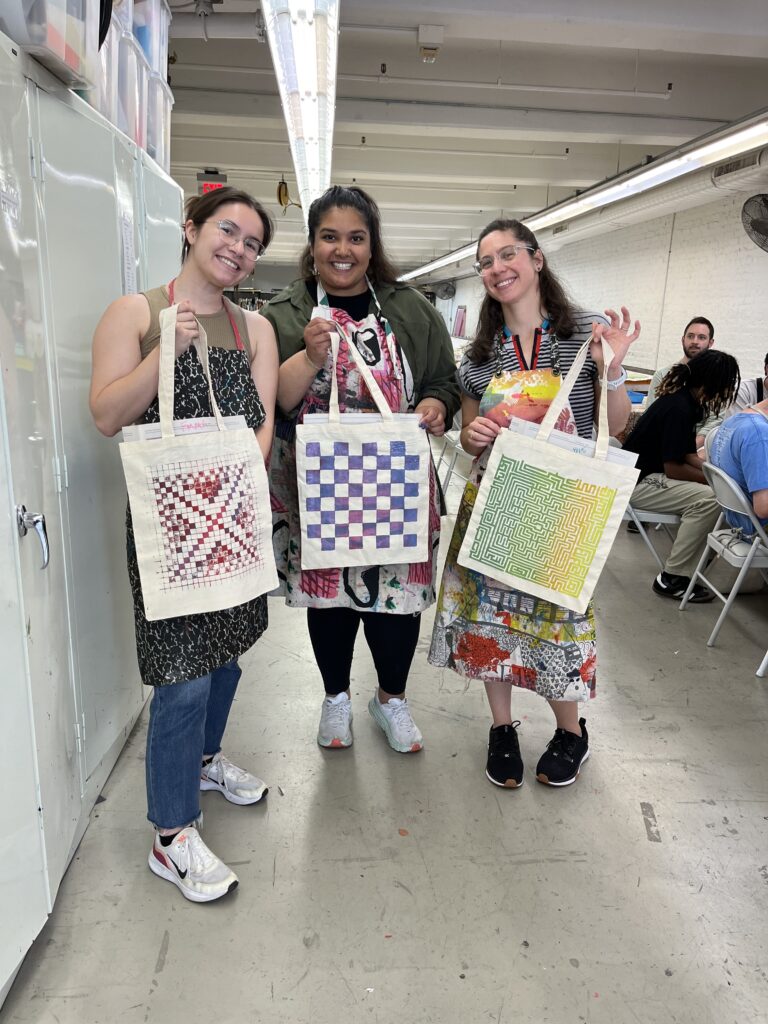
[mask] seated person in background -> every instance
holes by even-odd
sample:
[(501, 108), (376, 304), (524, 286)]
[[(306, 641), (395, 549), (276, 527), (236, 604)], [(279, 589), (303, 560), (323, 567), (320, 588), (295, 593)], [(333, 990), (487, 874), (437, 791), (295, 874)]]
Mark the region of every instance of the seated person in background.
[[(740, 379), (737, 361), (731, 355), (718, 351), (706, 351), (687, 362), (674, 366), (663, 380), (656, 400), (640, 419), (624, 445), (625, 449), (638, 453), (637, 465), (640, 470), (640, 478), (633, 492), (631, 504), (638, 509), (679, 514), (682, 520), (664, 569), (654, 580), (653, 589), (656, 594), (680, 600), (685, 593), (707, 537), (719, 516), (720, 508), (701, 470), (702, 460), (697, 456), (696, 427), (701, 420), (712, 414), (716, 415), (733, 401)], [(700, 603), (712, 600), (714, 595), (698, 583), (693, 589), (690, 601)]]
[(768, 352), (765, 356), (762, 377), (742, 379), (734, 404), (726, 413), (724, 419), (761, 402), (768, 397)]
[[(712, 464), (722, 470), (738, 484), (750, 499), (756, 514), (764, 526), (768, 526), (768, 398), (736, 415), (729, 417), (715, 433), (711, 441), (709, 457)], [(725, 510), (726, 519), (730, 525), (741, 529), (746, 536), (754, 534), (754, 528), (748, 517)]]
[[(654, 401), (659, 393), (659, 388), (663, 379), (675, 365), (686, 364), (696, 356), (712, 348), (715, 340), (713, 323), (705, 317), (695, 317), (686, 325), (681, 340), (683, 355), (677, 364), (671, 364), (657, 370), (654, 374), (648, 389), (645, 406), (646, 410)], [(703, 446), (705, 435), (722, 421), (722, 416), (710, 416), (704, 418), (697, 426), (697, 447)]]

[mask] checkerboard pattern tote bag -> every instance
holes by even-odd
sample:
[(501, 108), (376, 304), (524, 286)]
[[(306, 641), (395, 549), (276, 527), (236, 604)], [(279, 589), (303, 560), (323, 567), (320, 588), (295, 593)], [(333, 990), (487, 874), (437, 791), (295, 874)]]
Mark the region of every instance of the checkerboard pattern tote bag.
[(128, 490), (146, 618), (153, 620), (230, 608), (253, 599), (275, 588), (278, 582), (272, 548), (269, 492), (264, 460), (251, 428), (228, 429), (216, 402), (210, 377), (206, 333), (200, 324), (196, 348), (208, 385), (216, 425), (205, 433), (174, 434), (188, 421), (173, 422), (174, 394), (174, 354), (177, 305), (161, 311), (159, 398), (161, 437), (153, 440), (122, 441), (120, 451)]
[[(630, 465), (608, 461), (609, 443), (605, 369), (600, 391), (597, 441), (589, 443), (553, 429), (586, 359), (591, 339), (583, 345), (534, 437), (516, 432), (526, 428), (513, 418), (508, 429), (497, 436), (458, 558), (459, 563), (514, 588), (579, 613), (584, 613), (606, 560), (640, 472)], [(614, 356), (606, 341), (602, 342), (605, 368)], [(552, 443), (555, 437), (564, 447)]]
[(301, 568), (316, 569), (425, 562), (430, 556), (428, 523), (430, 455), (427, 433), (419, 425), (419, 414), (394, 414), (354, 343), (344, 335), (345, 344), (377, 407), (379, 414), (339, 413), (337, 370), (339, 335), (331, 335), (333, 362), (329, 414), (309, 414), (296, 429), (296, 450), (301, 538)]

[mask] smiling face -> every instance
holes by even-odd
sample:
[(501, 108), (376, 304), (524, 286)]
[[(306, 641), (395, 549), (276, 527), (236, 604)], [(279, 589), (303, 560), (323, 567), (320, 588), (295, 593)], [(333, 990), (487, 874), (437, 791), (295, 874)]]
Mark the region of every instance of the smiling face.
[(482, 280), (488, 294), (503, 305), (512, 305), (531, 294), (539, 295), (539, 285), (538, 274), (543, 264), (543, 258), (539, 249), (532, 253), (526, 248), (519, 248), (515, 256), (511, 256), (511, 247), (525, 245), (512, 231), (494, 231), (485, 236), (480, 243), (478, 250), (478, 259), (482, 261), (487, 258), (493, 261), (492, 266), (482, 274)]
[(324, 214), (318, 225), (310, 248), (321, 284), (329, 294), (344, 296), (361, 294), (367, 290), (367, 284), (365, 278), (371, 258), (371, 246), (370, 233), (365, 220), (357, 210), (351, 207), (334, 207)]
[[(225, 203), (215, 209), (208, 220), (198, 227), (190, 219), (185, 226), (186, 235), (191, 247), (187, 259), (191, 259), (211, 282), (221, 288), (231, 288), (238, 284), (252, 272), (255, 265), (254, 255), (264, 237), (264, 225), (259, 214), (248, 205), (240, 203)], [(224, 222), (224, 229), (218, 226)]]

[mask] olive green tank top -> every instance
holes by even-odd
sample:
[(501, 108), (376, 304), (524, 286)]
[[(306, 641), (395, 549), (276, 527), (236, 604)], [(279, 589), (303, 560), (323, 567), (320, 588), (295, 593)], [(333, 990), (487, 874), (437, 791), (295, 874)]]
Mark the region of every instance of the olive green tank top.
[[(248, 355), (249, 362), (253, 362), (253, 353), (244, 312), (241, 308), (225, 298), (226, 307), (213, 314), (196, 314), (197, 318), (205, 329), (209, 346), (226, 349), (237, 349), (236, 341), (227, 310), (233, 317)], [(170, 305), (167, 286), (151, 289), (142, 293), (148, 301), (150, 312), (150, 326), (140, 342), (142, 360), (159, 344), (161, 331), (159, 322), (160, 312)]]

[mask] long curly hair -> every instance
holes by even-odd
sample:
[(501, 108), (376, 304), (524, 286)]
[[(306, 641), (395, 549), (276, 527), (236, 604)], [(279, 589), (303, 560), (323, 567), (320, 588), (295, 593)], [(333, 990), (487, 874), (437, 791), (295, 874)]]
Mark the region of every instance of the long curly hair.
[[(558, 338), (565, 339), (572, 337), (575, 325), (575, 307), (559, 280), (550, 268), (542, 252), (543, 264), (539, 274), (539, 284), (542, 308), (546, 311), (552, 329)], [(480, 308), (477, 331), (474, 340), (467, 351), (468, 358), (475, 364), (481, 364), (489, 360), (493, 354), (495, 334), (504, 324), (503, 311), (500, 302), (486, 293)], [(487, 225), (479, 235), (476, 253), (477, 259), (482, 240), (491, 233), (499, 231), (512, 233), (517, 241), (541, 252), (538, 242), (533, 232), (522, 222), (512, 219), (496, 219)]]
[(664, 377), (656, 393), (656, 398), (677, 393), (684, 388), (694, 392), (705, 416), (718, 415), (720, 411), (733, 403), (740, 384), (740, 373), (737, 361), (731, 354), (720, 350), (709, 349), (692, 358), (689, 362), (675, 364)]
[(399, 274), (386, 252), (382, 240), (381, 217), (379, 207), (373, 198), (361, 188), (354, 186), (331, 186), (311, 204), (308, 216), (308, 242), (300, 257), (299, 268), (301, 277), (306, 281), (312, 280), (315, 276), (312, 252), (316, 232), (325, 214), (334, 209), (341, 208), (351, 208), (357, 211), (365, 222), (370, 237), (371, 257), (368, 269), (368, 276), (374, 285), (394, 284)]

